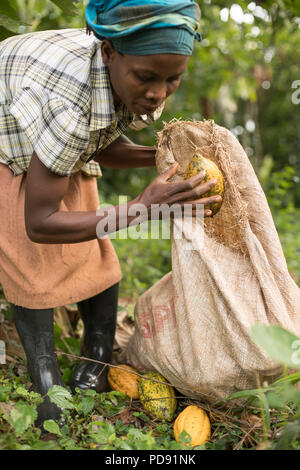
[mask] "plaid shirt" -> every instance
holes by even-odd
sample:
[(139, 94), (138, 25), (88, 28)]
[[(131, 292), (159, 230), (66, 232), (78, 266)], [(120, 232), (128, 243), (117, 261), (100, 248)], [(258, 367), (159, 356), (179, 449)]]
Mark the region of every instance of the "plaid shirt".
[(100, 48), (101, 42), (94, 37), (86, 34), (85, 29), (65, 29), (30, 33), (9, 38), (0, 43), (0, 163), (7, 164), (16, 176), (27, 170), (34, 150), (45, 166), (58, 175), (70, 176), (80, 170), (90, 176), (102, 176), (99, 164), (92, 160), (88, 161), (97, 148), (105, 148), (125, 131), (129, 127), (137, 130), (149, 125), (160, 116), (163, 106), (152, 115), (138, 116), (133, 114), (123, 104), (116, 113), (113, 103), (112, 91), (107, 67), (103, 65)]

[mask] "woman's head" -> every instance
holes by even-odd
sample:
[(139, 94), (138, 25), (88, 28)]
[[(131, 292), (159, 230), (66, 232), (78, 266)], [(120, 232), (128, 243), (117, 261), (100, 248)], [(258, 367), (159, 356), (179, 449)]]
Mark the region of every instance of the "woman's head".
[(151, 113), (161, 105), (165, 99), (177, 89), (180, 83), (181, 77), (187, 66), (189, 56), (169, 54), (158, 54), (139, 56), (119, 53), (108, 40), (103, 40), (102, 45), (102, 56), (104, 64), (108, 67), (112, 86), (116, 99), (123, 102), (130, 111), (141, 115)]
[(186, 69), (189, 57), (192, 54), (194, 39), (201, 39), (197, 29), (199, 24), (200, 12), (198, 5), (191, 0), (178, 1), (174, 0), (90, 0), (86, 10), (86, 18), (89, 29), (93, 31), (96, 37), (102, 40), (101, 50), (104, 63), (109, 69), (111, 81), (116, 99), (121, 101), (133, 112), (140, 114), (146, 114), (152, 112), (172, 93), (178, 88), (182, 74)]

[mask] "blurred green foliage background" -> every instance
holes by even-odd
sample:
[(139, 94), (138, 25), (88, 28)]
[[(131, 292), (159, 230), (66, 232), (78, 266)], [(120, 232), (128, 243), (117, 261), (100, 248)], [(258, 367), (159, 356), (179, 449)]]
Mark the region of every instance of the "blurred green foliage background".
[[(210, 118), (231, 130), (239, 140), (246, 151), (266, 194), (282, 244), (289, 268), (296, 282), (300, 282), (300, 208), (299, 161), (300, 83), (300, 2), (291, 0), (242, 1), (204, 0), (198, 2), (202, 12), (201, 28), (202, 42), (195, 44), (195, 50), (179, 89), (169, 99), (161, 118), (150, 128), (137, 132), (131, 131), (127, 135), (138, 144), (154, 145), (156, 132), (161, 129), (163, 122), (176, 118), (201, 120)], [(87, 0), (11, 0), (0, 4), (0, 40), (12, 35), (41, 30), (85, 27), (84, 11)], [(171, 269), (171, 249), (169, 240), (113, 240), (121, 262), (124, 277), (121, 286), (121, 294), (136, 297)], [(156, 169), (113, 170), (105, 168), (99, 186), (102, 201), (114, 204), (118, 203), (118, 195), (126, 195), (130, 198), (136, 197), (157, 174)]]

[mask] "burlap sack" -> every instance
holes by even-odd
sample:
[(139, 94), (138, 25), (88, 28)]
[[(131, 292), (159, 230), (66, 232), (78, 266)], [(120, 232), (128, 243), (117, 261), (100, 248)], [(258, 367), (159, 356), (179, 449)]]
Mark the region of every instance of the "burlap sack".
[[(183, 394), (209, 400), (223, 399), (237, 389), (257, 388), (257, 380), (270, 382), (281, 373), (281, 367), (254, 344), (249, 335), (251, 326), (256, 323), (279, 325), (300, 336), (300, 291), (289, 274), (281, 246), (266, 198), (253, 169), (242, 147), (232, 133), (211, 121), (201, 122), (174, 121), (165, 126), (158, 136), (157, 167), (160, 174), (177, 161), (180, 165), (175, 180), (182, 179), (185, 170), (195, 151), (199, 151), (218, 165), (225, 178), (225, 195), (222, 207), (218, 214), (204, 223), (204, 242), (200, 250), (196, 242), (203, 235), (200, 224), (195, 235), (185, 223), (183, 229), (184, 235), (182, 240), (172, 240), (172, 270), (138, 299), (135, 311), (135, 332), (128, 345), (126, 352), (127, 361), (140, 370), (157, 370)], [(192, 242), (194, 250), (187, 249)]]

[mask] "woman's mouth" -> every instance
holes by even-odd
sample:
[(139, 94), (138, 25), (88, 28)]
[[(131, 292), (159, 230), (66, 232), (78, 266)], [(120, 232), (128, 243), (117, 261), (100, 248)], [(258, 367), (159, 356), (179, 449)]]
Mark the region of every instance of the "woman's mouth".
[(144, 115), (145, 114), (153, 113), (159, 106), (147, 106), (141, 105), (140, 107), (142, 110)]

